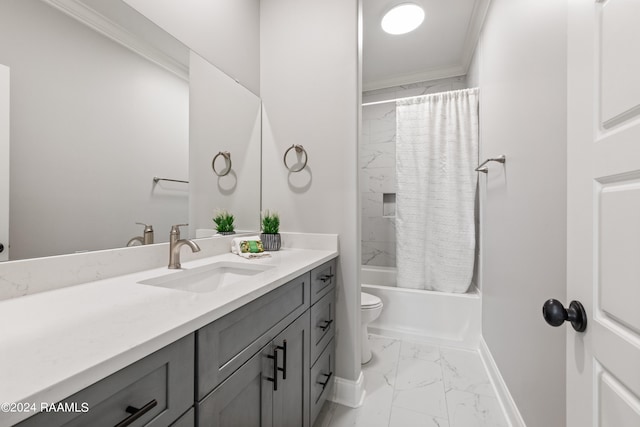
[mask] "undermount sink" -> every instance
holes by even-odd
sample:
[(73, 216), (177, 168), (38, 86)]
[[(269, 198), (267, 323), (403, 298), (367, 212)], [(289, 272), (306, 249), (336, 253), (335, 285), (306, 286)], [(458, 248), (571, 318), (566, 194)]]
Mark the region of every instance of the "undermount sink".
[(156, 277), (137, 282), (141, 284), (155, 286), (190, 292), (202, 293), (206, 293), (215, 291), (241, 281), (248, 279), (273, 267), (266, 265), (248, 265), (243, 263), (227, 262), (217, 262), (215, 263), (191, 269), (184, 269), (179, 272)]

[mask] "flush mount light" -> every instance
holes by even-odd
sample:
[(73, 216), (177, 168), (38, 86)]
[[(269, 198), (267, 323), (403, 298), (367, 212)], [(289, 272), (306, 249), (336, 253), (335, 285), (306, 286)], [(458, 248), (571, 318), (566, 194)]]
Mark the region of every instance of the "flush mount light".
[(390, 34), (395, 35), (404, 34), (412, 31), (419, 27), (423, 21), (425, 16), (424, 10), (416, 4), (412, 3), (403, 3), (392, 8), (384, 15), (381, 22), (381, 26), (384, 31)]

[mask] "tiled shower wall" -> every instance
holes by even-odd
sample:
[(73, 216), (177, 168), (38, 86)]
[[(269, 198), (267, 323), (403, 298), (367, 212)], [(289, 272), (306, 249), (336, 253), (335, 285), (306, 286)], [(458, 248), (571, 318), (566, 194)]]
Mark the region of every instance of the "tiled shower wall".
[[(389, 267), (396, 267), (395, 204), (396, 182), (395, 152), (396, 118), (394, 102), (363, 106), (362, 115), (362, 142), (360, 148), (360, 173), (362, 209), (362, 265)], [(463, 76), (363, 92), (363, 103), (376, 102), (467, 88), (466, 78)]]

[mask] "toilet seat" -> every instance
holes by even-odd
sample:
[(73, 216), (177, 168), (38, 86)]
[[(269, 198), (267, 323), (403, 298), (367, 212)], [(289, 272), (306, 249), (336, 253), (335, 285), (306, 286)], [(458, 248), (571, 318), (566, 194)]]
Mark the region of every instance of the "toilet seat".
[(374, 295), (363, 292), (361, 292), (361, 309), (366, 310), (371, 309), (375, 309), (379, 308), (383, 305), (382, 300), (378, 297)]

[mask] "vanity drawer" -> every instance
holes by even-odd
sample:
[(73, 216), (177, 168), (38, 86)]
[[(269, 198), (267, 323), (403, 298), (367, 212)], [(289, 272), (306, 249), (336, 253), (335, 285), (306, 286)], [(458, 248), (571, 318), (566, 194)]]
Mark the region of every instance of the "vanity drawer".
[(336, 259), (333, 259), (312, 270), (311, 273), (311, 304), (313, 304), (325, 295), (330, 290), (335, 287), (336, 281)]
[[(133, 427), (144, 426), (168, 426), (175, 421), (193, 405), (194, 369), (194, 335), (191, 334), (96, 383), (62, 401), (67, 408), (78, 408), (75, 412), (55, 412), (39, 413), (19, 424), (20, 427), (44, 426), (48, 427), (61, 426), (69, 427), (102, 426), (113, 427), (129, 417), (135, 417), (131, 412), (146, 412), (129, 425)], [(88, 411), (83, 413), (82, 409), (88, 405)], [(125, 410), (130, 407), (129, 413)]]
[(255, 354), (289, 324), (310, 307), (310, 275), (307, 273), (202, 328), (196, 334), (197, 346), (197, 400), (199, 401)]
[(310, 396), (311, 400), (310, 407), (310, 425), (313, 425), (322, 407), (326, 400), (330, 395), (332, 391), (334, 381), (335, 363), (335, 341), (332, 339), (324, 350), (319, 358), (311, 369), (310, 386)]
[(311, 326), (310, 330), (311, 348), (310, 352), (311, 356), (311, 365), (319, 357), (322, 351), (335, 334), (335, 290), (332, 290), (311, 307)]

